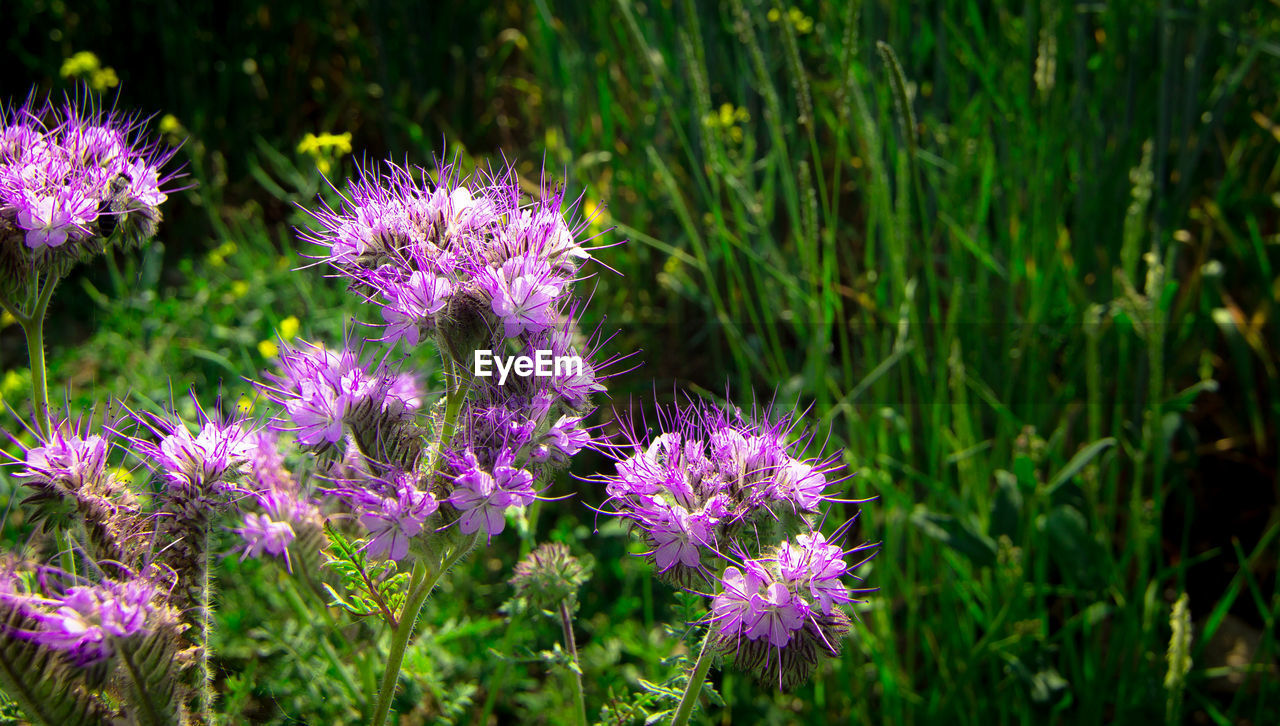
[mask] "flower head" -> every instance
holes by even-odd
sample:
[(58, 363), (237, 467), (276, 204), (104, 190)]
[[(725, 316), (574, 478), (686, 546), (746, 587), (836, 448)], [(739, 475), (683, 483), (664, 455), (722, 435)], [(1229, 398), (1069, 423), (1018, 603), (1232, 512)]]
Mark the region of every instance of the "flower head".
[(65, 653), (77, 666), (88, 666), (109, 658), (115, 651), (115, 641), (131, 637), (147, 630), (149, 616), (153, 610), (152, 601), (156, 594), (153, 586), (140, 578), (123, 582), (108, 580), (100, 584), (69, 587), (61, 596), (53, 598), (27, 597), (27, 612), (39, 625), (37, 631), (23, 634), (37, 643)]

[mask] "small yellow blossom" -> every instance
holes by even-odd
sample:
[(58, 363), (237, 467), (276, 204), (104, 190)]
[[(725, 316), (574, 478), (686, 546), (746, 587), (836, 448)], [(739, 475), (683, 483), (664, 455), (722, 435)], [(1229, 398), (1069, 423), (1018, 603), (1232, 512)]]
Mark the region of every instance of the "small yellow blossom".
[(133, 480), (134, 476), (132, 471), (124, 467), (116, 467), (111, 472), (112, 477), (121, 483), (128, 484)]
[(286, 341), (292, 340), (297, 334), (299, 330), (300, 322), (296, 316), (289, 316), (281, 321), (278, 330), (280, 337)]
[(342, 157), (352, 152), (352, 136), (350, 132), (339, 134), (325, 132), (319, 135), (307, 133), (297, 147), (298, 153), (310, 156), (313, 160), (318, 170), (325, 174), (331, 170), (334, 162)]
[(242, 280), (237, 280), (232, 283), (231, 292), (233, 299), (239, 299), (245, 296), (249, 290), (249, 283)]
[(165, 114), (161, 119), (159, 123), (159, 131), (164, 134), (175, 134), (180, 132), (183, 128), (181, 122), (172, 114)]
[(237, 245), (231, 241), (227, 241), (209, 253), (208, 257), (208, 261), (211, 266), (216, 268), (224, 265), (227, 257), (235, 253), (237, 249)]
[(273, 358), (277, 356), (279, 351), (276, 343), (271, 340), (263, 340), (258, 343), (258, 349), (261, 355), (265, 358)]
[(86, 80), (89, 86), (96, 92), (100, 93), (119, 85), (119, 79), (113, 67), (103, 67), (95, 53), (88, 51), (80, 51), (65, 59), (60, 69), (60, 75), (64, 78)]
[(237, 402), (236, 407), (239, 413), (246, 415), (253, 411), (255, 401), (245, 394), (241, 394)]

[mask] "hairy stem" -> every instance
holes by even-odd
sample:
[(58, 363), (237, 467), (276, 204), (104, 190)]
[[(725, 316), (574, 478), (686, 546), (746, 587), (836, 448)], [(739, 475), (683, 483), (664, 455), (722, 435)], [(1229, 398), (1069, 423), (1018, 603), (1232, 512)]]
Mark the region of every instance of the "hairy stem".
[(697, 702), (712, 661), (711, 643), (714, 629), (709, 627), (687, 686), (672, 721), (672, 726), (685, 726), (691, 717), (694, 706)]
[(209, 660), (211, 626), (210, 595), (209, 526), (206, 522), (202, 534), (203, 540), (200, 555), (201, 562), (200, 585), (198, 599), (199, 646), (198, 651), (198, 675), (200, 682), (198, 689), (198, 718), (200, 723), (212, 725), (212, 702), (213, 698)]
[(573, 635), (572, 620), (568, 602), (562, 600), (559, 605), (559, 611), (566, 650), (570, 656), (572, 676), (571, 685), (577, 706), (577, 723), (581, 726), (587, 726), (588, 722), (586, 712), (583, 684), (574, 634)]
[(443, 558), (438, 567), (430, 574), (426, 565), (420, 559), (415, 563), (407, 597), (392, 636), (391, 648), (382, 680), (372, 726), (382, 726), (387, 719), (404, 656), (419, 614), (427, 598), (444, 574), (473, 548), (478, 538), (477, 534), (464, 541), (451, 553)]

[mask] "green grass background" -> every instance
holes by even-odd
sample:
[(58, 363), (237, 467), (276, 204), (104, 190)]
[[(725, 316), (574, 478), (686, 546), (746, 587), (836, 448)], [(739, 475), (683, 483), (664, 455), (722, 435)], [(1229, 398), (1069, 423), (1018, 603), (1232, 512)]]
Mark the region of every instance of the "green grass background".
[[(849, 494), (867, 498), (856, 536), (883, 546), (862, 573), (873, 588), (843, 657), (794, 694), (779, 695), (729, 671), (712, 678), (725, 701), (701, 717), (711, 723), (1095, 723), (1102, 722), (1275, 723), (1280, 717), (1277, 659), (1277, 420), (1280, 415), (1276, 307), (1280, 302), (1280, 7), (1247, 1), (1080, 3), (945, 0), (935, 3), (602, 2), (462, 3), (412, 9), (384, 2), (117, 4), (26, 1), (5, 4), (5, 97), (72, 85), (59, 71), (65, 57), (88, 49), (119, 74), (121, 107), (176, 116), (193, 190), (172, 196), (155, 246), (81, 269), (56, 296), (50, 322), (51, 381), (74, 408), (111, 395), (155, 407), (195, 389), (235, 400), (269, 363), (258, 348), (287, 316), (299, 317), (303, 337), (336, 341), (358, 306), (317, 268), (305, 270), (291, 227), (323, 185), (314, 161), (294, 150), (304, 133), (351, 131), (355, 150), (330, 175), (350, 173), (357, 158), (428, 161), (442, 151), (470, 166), (510, 160), (533, 182), (544, 166), (587, 205), (608, 204), (595, 230), (629, 242), (598, 254), (611, 268), (592, 279), (591, 319), (619, 331), (610, 352), (640, 351), (641, 368), (610, 381), (613, 406), (643, 410), (681, 390), (793, 406), (855, 473)], [(425, 633), (408, 656), (399, 707), (408, 722), (560, 722), (569, 707), (551, 619), (500, 613), (512, 564), (540, 540), (558, 539), (596, 562), (578, 617), (589, 712), (618, 715), (681, 669), (683, 621), (698, 615), (652, 578), (621, 530), (596, 524), (588, 508), (604, 495), (568, 478), (555, 489), (578, 499), (536, 505), (527, 522), (474, 558), (428, 606)], [(348, 723), (367, 710), (386, 633), (325, 608), (274, 564), (228, 560), (219, 582), (219, 686), (228, 722)], [(1195, 626), (1185, 690), (1166, 686), (1172, 603), (1186, 592)], [(25, 355), (17, 325), (0, 330), (4, 401), (22, 411)], [(12, 510), (3, 532), (9, 547), (30, 535), (20, 511)], [(587, 456), (574, 469), (584, 475), (604, 464)], [(1235, 646), (1262, 666), (1224, 657)], [(0, 482), (0, 504), (17, 498)]]

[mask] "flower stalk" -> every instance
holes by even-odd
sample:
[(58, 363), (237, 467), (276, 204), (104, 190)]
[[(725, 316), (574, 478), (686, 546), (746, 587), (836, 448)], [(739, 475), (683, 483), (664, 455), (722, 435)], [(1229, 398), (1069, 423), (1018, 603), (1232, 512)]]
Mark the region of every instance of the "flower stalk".
[(439, 566), (429, 574), (426, 566), (420, 558), (415, 563), (408, 593), (393, 633), (391, 647), (381, 684), (374, 716), (371, 722), (372, 726), (381, 726), (386, 723), (405, 652), (410, 641), (417, 619), (426, 600), (445, 573), (470, 552), (478, 540), (478, 534), (466, 539), (451, 553), (443, 558)]
[(570, 683), (576, 705), (577, 723), (581, 726), (588, 726), (581, 672), (576, 644), (572, 626), (572, 618), (568, 600), (561, 600), (558, 609), (563, 631), (566, 650), (570, 657), (570, 668), (572, 677)]
[(712, 647), (714, 628), (710, 627), (703, 640), (699, 654), (689, 678), (687, 685), (672, 721), (672, 726), (684, 726), (688, 723), (702, 690), (702, 687), (713, 660), (713, 651)]

